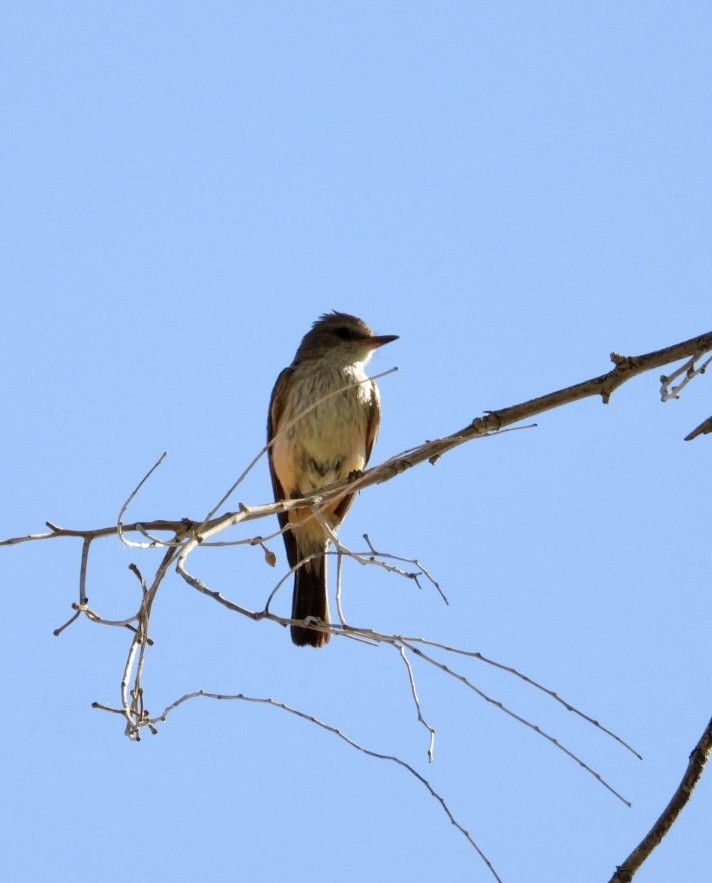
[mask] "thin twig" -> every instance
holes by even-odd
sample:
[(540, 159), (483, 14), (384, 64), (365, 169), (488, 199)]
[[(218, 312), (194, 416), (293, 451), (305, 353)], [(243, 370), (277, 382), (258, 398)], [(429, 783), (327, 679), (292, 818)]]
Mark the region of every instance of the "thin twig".
[[(668, 376), (661, 376), (661, 400), (665, 402), (672, 399), (678, 399), (680, 393), (691, 380), (697, 375), (704, 374), (707, 367), (712, 360), (712, 357), (708, 358), (698, 369), (695, 364), (698, 356), (694, 356)], [(683, 376), (683, 380), (678, 384), (669, 389), (668, 388), (671, 382), (681, 376)]]
[(566, 710), (581, 718), (601, 731), (631, 753), (640, 760), (644, 759), (641, 754), (628, 743), (593, 717), (585, 713), (554, 691), (511, 666), (497, 661), (477, 651), (468, 651), (420, 637), (402, 637), (405, 644), (417, 643), (443, 650), (447, 652), (477, 660), (512, 675), (547, 695), (563, 706)]
[(477, 687), (465, 676), (457, 672), (428, 654), (404, 641), (404, 646), (408, 647), (414, 654), (462, 683), (485, 701), (542, 737), (573, 760), (629, 808), (632, 804), (624, 797), (595, 770), (552, 735), (506, 706), (502, 701), (496, 700)]
[(168, 454), (165, 450), (162, 454), (137, 485), (123, 504), (117, 518), (117, 532), (121, 542), (128, 546), (136, 548), (145, 548), (145, 544), (138, 544), (125, 540), (123, 532), (123, 526), (122, 519), (129, 505), (136, 496), (141, 488), (161, 464)]
[(436, 731), (425, 719), (423, 716), (412, 667), (406, 653), (406, 649), (401, 643), (394, 643), (393, 646), (398, 650), (407, 670), (411, 692), (416, 709), (418, 720), (429, 732), (428, 760), (431, 764), (434, 759), (434, 747)]
[(82, 612), (81, 608), (77, 605), (75, 605), (75, 612), (64, 624), (57, 628), (53, 630), (53, 635), (58, 636), (69, 626), (72, 624), (81, 616)]
[(285, 711), (334, 735), (356, 750), (373, 758), (393, 763), (404, 769), (424, 786), (430, 794), (439, 804), (449, 820), (460, 832), (479, 856), (495, 879), (501, 883), (502, 881), (488, 858), (463, 825), (456, 819), (445, 800), (433, 787), (428, 780), (413, 767), (399, 757), (370, 749), (357, 742), (341, 730), (313, 716), (284, 703), (270, 698), (251, 697), (241, 693), (229, 695), (198, 690), (191, 693), (186, 694), (165, 708), (161, 715), (146, 720), (153, 724), (166, 721), (168, 714), (185, 702), (199, 697), (220, 700), (237, 700), (269, 706)]
[(386, 553), (376, 551), (367, 533), (362, 535), (366, 542), (372, 555), (381, 558), (386, 558), (412, 564), (417, 567), (420, 573), (408, 573), (398, 569), (394, 569), (399, 573), (414, 580), (420, 588), (418, 576), (423, 574), (439, 593), (445, 604), (449, 606), (449, 602), (440, 585), (426, 568), (422, 564), (418, 559), (411, 559)]
[(88, 602), (88, 598), (86, 588), (86, 583), (89, 548), (93, 538), (85, 536), (83, 543), (80, 567), (79, 596), (79, 601), (80, 607), (85, 608)]
[(341, 554), (337, 552), (337, 560), (336, 597), (337, 615), (342, 626), (347, 624), (343, 613), (342, 604), (342, 569), (343, 558)]

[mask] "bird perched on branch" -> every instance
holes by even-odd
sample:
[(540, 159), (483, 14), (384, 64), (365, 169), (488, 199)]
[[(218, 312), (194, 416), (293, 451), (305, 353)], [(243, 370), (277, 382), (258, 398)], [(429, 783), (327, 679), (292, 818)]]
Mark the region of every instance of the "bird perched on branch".
[[(363, 470), (367, 463), (380, 425), (380, 400), (376, 383), (366, 375), (364, 368), (375, 349), (398, 338), (394, 335), (375, 335), (365, 322), (355, 316), (333, 311), (321, 316), (303, 338), (291, 365), (280, 373), (271, 396), (268, 419), (269, 462), (275, 501), (303, 496)], [(314, 625), (329, 625), (329, 618), (325, 556), (330, 542), (328, 529), (337, 530), (352, 503), (354, 494), (346, 494), (331, 501), (315, 515), (310, 507), (297, 508), (278, 514), (290, 567), (295, 568), (292, 620), (312, 620)], [(296, 645), (321, 647), (329, 641), (330, 631), (299, 624), (290, 626), (292, 640)]]

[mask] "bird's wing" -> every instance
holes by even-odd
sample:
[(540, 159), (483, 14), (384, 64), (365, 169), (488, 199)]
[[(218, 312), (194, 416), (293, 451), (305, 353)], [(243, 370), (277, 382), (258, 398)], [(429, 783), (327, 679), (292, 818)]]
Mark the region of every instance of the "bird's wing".
[[(293, 369), (289, 367), (283, 370), (278, 377), (272, 392), (269, 409), (267, 429), (268, 451), (268, 459), (275, 501), (285, 500), (285, 494), (274, 469), (271, 444), (274, 440), (276, 429), (279, 425), (285, 401), (284, 389), (292, 374)], [(289, 522), (287, 512), (281, 512), (277, 515), (280, 525), (290, 567), (294, 567), (298, 562), (297, 548), (295, 538), (291, 530), (284, 530)]]
[(370, 380), (371, 392), (371, 405), (367, 427), (365, 449), (365, 461), (364, 466), (368, 463), (371, 453), (374, 444), (379, 430), (381, 417), (380, 398), (377, 385), (374, 380)]

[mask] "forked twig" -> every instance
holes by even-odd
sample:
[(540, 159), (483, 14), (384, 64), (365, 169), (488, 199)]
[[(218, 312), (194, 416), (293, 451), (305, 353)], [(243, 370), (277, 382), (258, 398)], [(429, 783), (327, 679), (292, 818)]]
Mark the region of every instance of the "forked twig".
[[(699, 356), (695, 355), (677, 369), (670, 376), (662, 375), (660, 379), (661, 383), (661, 400), (665, 402), (671, 399), (678, 399), (680, 393), (694, 377), (705, 373), (706, 368), (712, 361), (712, 357), (708, 358), (700, 367), (696, 367), (696, 362)], [(669, 389), (669, 384), (681, 376), (683, 376), (683, 381)]]
[(420, 637), (409, 636), (400, 638), (407, 645), (416, 643), (437, 648), (453, 654), (474, 659), (512, 675), (552, 698), (567, 710), (603, 732), (607, 736), (614, 740), (640, 760), (644, 759), (641, 754), (628, 743), (593, 717), (585, 713), (571, 703), (564, 699), (556, 692), (511, 666), (499, 662), (477, 651), (468, 651)]
[(415, 655), (459, 681), (485, 701), (498, 709), (508, 716), (527, 727), (548, 741), (580, 766), (616, 797), (629, 808), (632, 804), (614, 788), (595, 770), (591, 767), (576, 754), (548, 732), (515, 712), (499, 700), (494, 699), (472, 683), (467, 677), (457, 672), (416, 647), (404, 642), (404, 646), (408, 647)]

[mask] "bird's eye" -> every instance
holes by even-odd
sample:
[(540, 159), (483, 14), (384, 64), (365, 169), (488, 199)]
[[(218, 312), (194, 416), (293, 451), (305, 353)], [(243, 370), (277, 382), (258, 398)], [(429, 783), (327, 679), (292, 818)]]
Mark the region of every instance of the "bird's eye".
[(350, 329), (346, 327), (342, 326), (335, 330), (335, 334), (342, 340), (347, 340), (352, 339), (352, 333)]

